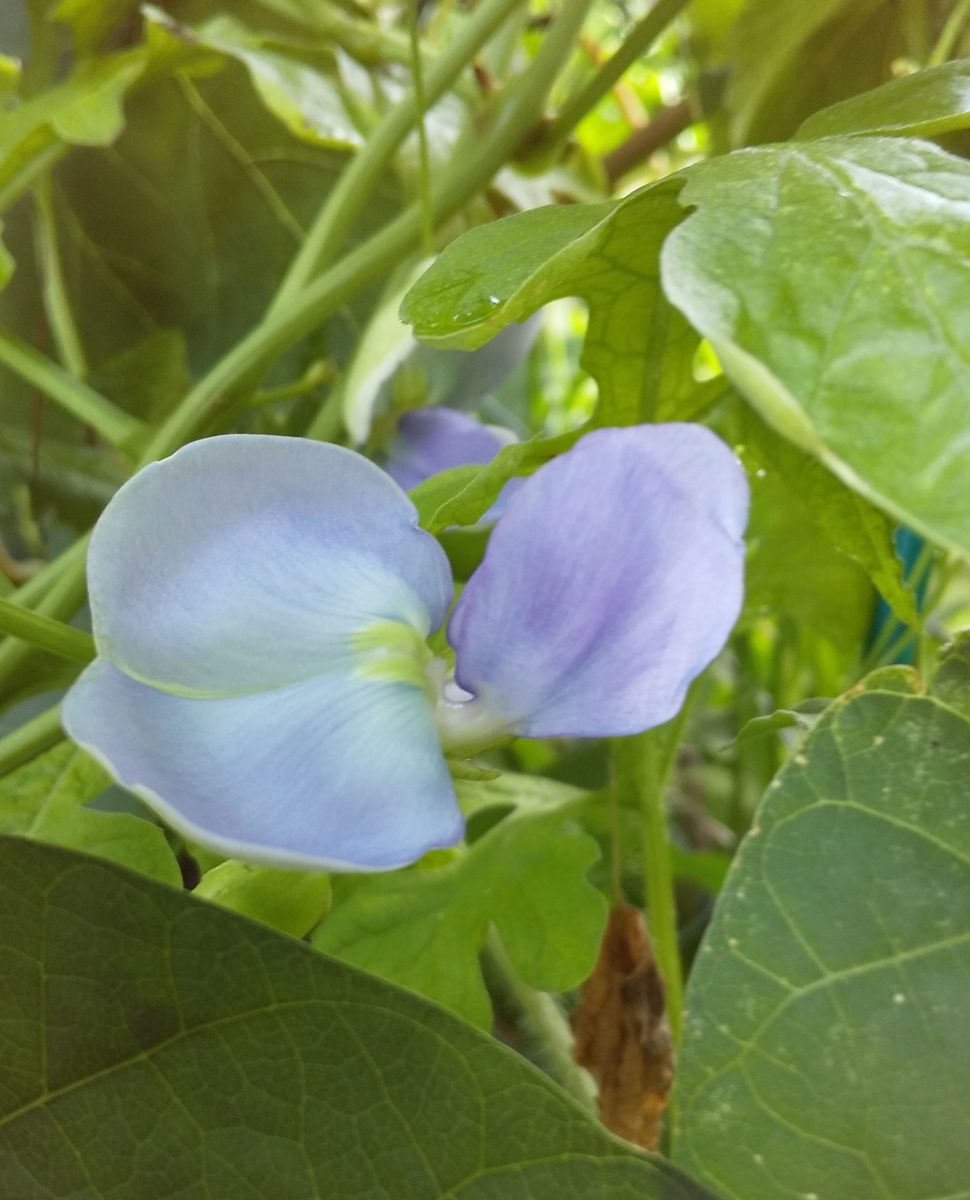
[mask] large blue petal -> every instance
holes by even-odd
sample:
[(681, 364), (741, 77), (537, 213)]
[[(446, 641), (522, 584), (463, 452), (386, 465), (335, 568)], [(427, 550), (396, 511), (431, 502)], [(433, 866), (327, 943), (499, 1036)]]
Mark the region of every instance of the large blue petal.
[(461, 744), (465, 727), (472, 742), (506, 731), (534, 737), (627, 735), (660, 724), (677, 713), (690, 683), (721, 649), (741, 606), (748, 486), (737, 460), (722, 442), (701, 426), (671, 424), (596, 431), (534, 474), (513, 497), (493, 533), (483, 562), (467, 585), (449, 624), (448, 636), (457, 653), (456, 680), (475, 699), (446, 708), (438, 717), (446, 743)]
[(463, 827), (449, 775), (432, 723), (430, 706), (422, 689), (353, 672), (332, 674), (313, 681), (255, 695), (205, 699), (173, 695), (135, 681), (101, 659), (87, 668), (64, 700), (63, 719), (67, 732), (178, 830), (229, 856), (284, 866), (330, 869), (384, 870), (412, 862), (428, 850), (459, 841)]
[(450, 570), (438, 543), (418, 528), (415, 507), (382, 470), (350, 450), (302, 439), (249, 435), (232, 435), (195, 442), (135, 475), (113, 498), (95, 528), (87, 563), (95, 637), (100, 654), (130, 675), (174, 690), (211, 695), (239, 694), (306, 681), (342, 662), (353, 633), (378, 621), (402, 622), (424, 636), (440, 624), (452, 597)]

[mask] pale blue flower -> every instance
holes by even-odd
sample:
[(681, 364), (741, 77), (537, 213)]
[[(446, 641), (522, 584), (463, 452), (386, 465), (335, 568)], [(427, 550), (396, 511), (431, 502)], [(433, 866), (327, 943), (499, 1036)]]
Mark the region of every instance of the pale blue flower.
[(673, 717), (690, 683), (722, 647), (740, 609), (747, 486), (738, 463), (723, 443), (703, 427), (676, 424), (596, 431), (530, 477), (512, 498), (447, 625), (456, 666), (431, 657), (425, 639), (442, 624), (454, 595), (447, 559), (435, 539), (417, 527), (417, 511), (386, 473), (352, 451), (302, 439), (233, 435), (196, 442), (134, 476), (109, 503), (94, 532), (87, 568), (98, 657), (72, 688), (63, 704), (66, 731), (176, 828), (229, 856), (284, 865), (357, 870), (388, 870), (460, 840), (464, 828), (443, 751), (466, 754), (508, 736), (603, 736), (636, 733)]

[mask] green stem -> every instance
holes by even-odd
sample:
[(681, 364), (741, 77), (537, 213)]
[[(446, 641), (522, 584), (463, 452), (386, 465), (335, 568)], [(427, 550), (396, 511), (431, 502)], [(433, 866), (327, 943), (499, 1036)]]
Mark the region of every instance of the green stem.
[[(72, 544), (70, 548), (9, 597), (7, 601), (11, 606), (25, 608), (29, 603), (37, 614), (54, 618), (65, 618), (75, 611), (83, 600), (85, 579), (85, 557), (90, 535), (85, 535)], [(34, 650), (34, 646), (19, 638), (7, 638), (0, 646), (0, 686), (24, 664)]]
[(948, 59), (963, 26), (970, 16), (970, 0), (960, 0), (952, 10), (927, 60), (927, 67), (939, 66)]
[[(384, 176), (400, 146), (413, 129), (419, 106), (416, 92), (412, 91), (384, 116), (338, 181), (310, 230), (300, 251), (291, 265), (267, 313), (270, 319), (285, 310), (324, 264), (336, 253), (374, 188)], [(464, 25), (449, 48), (434, 63), (423, 80), (425, 87), (425, 106), (433, 105), (475, 57), (476, 53), (523, 0), (485, 0)]]
[[(262, 7), (280, 12), (288, 21), (302, 26), (314, 45), (328, 47), (334, 43), (363, 65), (385, 67), (389, 62), (409, 66), (411, 61), (407, 37), (372, 20), (358, 20), (341, 12), (336, 3), (322, 3), (302, 6), (293, 4), (291, 0), (256, 0)], [(265, 43), (272, 48), (292, 49), (291, 41), (282, 37), (277, 41), (272, 35), (265, 35)]]
[(633, 793), (637, 798), (642, 815), (643, 843), (647, 920), (657, 963), (665, 983), (668, 1020), (675, 1043), (679, 1042), (683, 1015), (683, 980), (678, 938), (677, 916), (666, 810), (664, 800), (666, 784), (677, 753), (690, 704), (690, 696), (676, 717), (664, 725), (633, 737), (615, 740), (613, 744), (615, 775), (618, 786)]
[(0, 598), (0, 632), (25, 641), (58, 655), (85, 664), (93, 660), (95, 653), (94, 642), (90, 635), (52, 618), (29, 610), (4, 598)]
[(21, 76), (21, 89), (24, 96), (29, 97), (40, 91), (48, 84), (54, 73), (56, 62), (56, 53), (50, 18), (43, 4), (35, 0), (28, 0), (25, 6), (28, 21), (30, 50)]
[(928, 0), (909, 0), (900, 7), (898, 18), (903, 36), (906, 57), (915, 63), (922, 64), (927, 60), (929, 35), (929, 15)]
[(408, 9), (408, 18), (412, 55), (412, 71), (414, 83), (414, 95), (417, 108), (417, 130), (419, 146), (419, 195), (422, 223), (422, 248), (425, 255), (429, 257), (434, 253), (434, 234), (431, 199), (430, 158), (426, 125), (427, 99), (424, 86), (422, 55), (418, 24), (418, 0), (411, 0)]
[(0, 188), (0, 214), (9, 209), (33, 187), (36, 181), (48, 173), (67, 152), (71, 148), (68, 143), (58, 142), (37, 152), (4, 184)]
[(129, 449), (144, 440), (146, 428), (143, 423), (125, 413), (83, 382), (7, 331), (0, 330), (0, 362), (80, 420), (94, 429), (109, 443), (120, 449)]
[(573, 1036), (566, 1018), (553, 997), (524, 983), (516, 971), (499, 937), (493, 927), (489, 932), (486, 943), (486, 953), (490, 964), (502, 987), (520, 1013), (529, 1033), (537, 1044), (543, 1065), (555, 1080), (590, 1112), (595, 1112), (596, 1088), (590, 1075), (576, 1063), (572, 1056)]
[(34, 758), (60, 741), (64, 736), (60, 720), (60, 705), (54, 706), (22, 725), (0, 740), (0, 775), (6, 774)]
[(13, 602), (24, 607), (35, 607), (56, 583), (63, 573), (76, 563), (83, 562), (89, 535), (84, 535), (73, 543), (57, 557), (46, 564), (7, 598)]
[(285, 313), (273, 318), (268, 317), (239, 342), (189, 391), (180, 404), (155, 432), (140, 461), (139, 467), (168, 455), (191, 438), (198, 428), (221, 405), (226, 403), (233, 390), (265, 370), (275, 356), (298, 341), (365, 287), (390, 269), (414, 244), (414, 228), (403, 225), (400, 218), (323, 274)]
[(47, 175), (38, 181), (35, 191), (37, 218), (35, 229), (38, 262), (41, 270), (44, 307), (61, 362), (76, 379), (84, 379), (88, 373), (88, 366), (81, 339), (75, 320), (65, 279), (58, 237), (51, 176)]
[(343, 392), (340, 386), (335, 386), (320, 407), (305, 434), (310, 440), (330, 441), (334, 440), (340, 432), (343, 422)]
[(617, 52), (602, 65), (584, 87), (568, 100), (542, 138), (542, 149), (549, 152), (562, 143), (580, 122), (612, 88), (633, 63), (647, 51), (652, 44), (687, 6), (690, 0), (658, 0), (654, 5), (626, 36)]
[(336, 375), (335, 365), (329, 360), (316, 360), (300, 378), (290, 383), (259, 391), (251, 398), (249, 406), (254, 408), (270, 406), (284, 400), (291, 399), (307, 395), (325, 384), (332, 383)]

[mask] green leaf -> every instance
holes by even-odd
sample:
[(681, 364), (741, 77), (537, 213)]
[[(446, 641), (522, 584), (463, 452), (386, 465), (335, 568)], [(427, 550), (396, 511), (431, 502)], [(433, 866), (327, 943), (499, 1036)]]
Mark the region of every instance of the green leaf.
[(418, 510), (421, 527), (438, 531), (443, 528), (436, 519), (436, 515), (443, 506), (451, 503), (467, 489), (483, 471), (478, 464), (448, 468), (422, 481), (409, 491), (408, 495)]
[(450, 244), (406, 295), (400, 309), (402, 320), (414, 326), (416, 337), (440, 345), (472, 350), (485, 342), (512, 320), (524, 320), (542, 304), (564, 294), (562, 280), (568, 279), (602, 237), (603, 225), (610, 221), (616, 205), (600, 204), (542, 207), (474, 228)]
[(932, 678), (932, 691), (940, 701), (949, 705), (970, 720), (970, 634), (964, 632), (957, 636), (953, 642), (944, 649)]
[(138, 6), (138, 0), (60, 0), (51, 7), (50, 17), (54, 20), (64, 22), (70, 26), (79, 52), (86, 53), (96, 48), (105, 35), (121, 24), (122, 20)]
[(697, 884), (714, 894), (721, 889), (730, 867), (731, 859), (728, 854), (719, 852), (687, 852), (675, 844), (671, 844), (669, 850), (671, 865), (674, 875), (678, 879), (689, 881)]
[(902, 77), (816, 113), (799, 128), (797, 138), (805, 139), (848, 134), (905, 135), (932, 137), (951, 131), (970, 127), (970, 60), (958, 60)]
[(730, 744), (732, 746), (759, 738), (775, 732), (791, 728), (804, 732), (810, 731), (816, 724), (821, 714), (831, 701), (825, 698), (810, 698), (792, 709), (778, 709), (769, 714), (750, 719), (742, 727), (736, 738)]
[(5, 1197), (27, 1200), (72, 1196), (123, 1200), (269, 1197), (278, 1200), (344, 1196), (479, 1200), (708, 1200), (710, 1196), (661, 1159), (645, 1157), (608, 1135), (546, 1077), (507, 1049), (427, 1003), (250, 922), (95, 860), (17, 840), (0, 841), (0, 1010), (0, 1176)]
[(167, 415), (189, 388), (191, 381), (186, 354), (185, 337), (179, 329), (160, 329), (100, 363), (92, 382), (99, 392), (133, 415), (154, 424)]
[(847, 484), (927, 536), (965, 553), (970, 547), (970, 498), (965, 485), (970, 447), (953, 433), (970, 425), (970, 393), (967, 388), (968, 344), (959, 314), (970, 304), (970, 165), (927, 143), (900, 139), (846, 138), (740, 152), (693, 168), (682, 198), (697, 210), (669, 236), (662, 253), (663, 281), (669, 296), (710, 341), (735, 385), (777, 431), (819, 458)]
[(452, 526), (473, 525), (486, 513), (510, 478), (530, 474), (543, 464), (571, 447), (584, 431), (572, 431), (555, 437), (511, 444), (503, 447), (491, 462), (481, 467), (468, 466), (447, 469), (416, 486), (409, 494), (418, 508), (422, 527), (435, 535)]
[(639, 190), (618, 202), (535, 209), (473, 230), (449, 245), (404, 299), (402, 318), (414, 325), (417, 337), (444, 345), (477, 347), (511, 321), (522, 321), (549, 301), (568, 295), (581, 297), (589, 306), (589, 324), (581, 363), (599, 384), (600, 399), (594, 420), (600, 425), (621, 425), (647, 420), (672, 420), (695, 408), (693, 358), (699, 339), (667, 301), (659, 286), (658, 254), (664, 237), (685, 215), (677, 200), (683, 180), (677, 176)]
[(319, 145), (350, 149), (363, 145), (363, 139), (347, 113), (338, 84), (323, 72), (286, 55), (267, 48), (266, 40), (232, 17), (223, 14), (186, 33), (207, 47), (237, 60), (245, 66), (254, 86), (269, 110), (298, 138)]
[(466, 816), (496, 808), (506, 808), (534, 814), (551, 813), (574, 807), (588, 799), (588, 793), (573, 785), (541, 776), (505, 771), (490, 779), (472, 784), (458, 784), (457, 791), (460, 807)]
[(85, 806), (110, 785), (110, 778), (101, 766), (74, 745), (65, 742), (0, 780), (0, 831), (97, 855), (174, 886), (181, 886), (181, 872), (162, 829), (151, 821), (129, 813), (101, 812)]
[(729, 34), (733, 70), (726, 98), (735, 145), (783, 140), (792, 134), (800, 122), (816, 110), (873, 87), (889, 78), (893, 60), (905, 52), (898, 6), (878, 0), (785, 0), (747, 0)]
[(65, 81), (0, 114), (0, 195), (13, 190), (17, 177), (26, 172), (41, 153), (57, 143), (104, 146), (116, 141), (124, 125), (123, 99), (127, 91), (144, 72), (148, 60), (144, 47), (81, 63)]
[(779, 466), (763, 453), (759, 437), (753, 436), (750, 426), (764, 423), (756, 415), (740, 421), (740, 456), (747, 470), (751, 488), (751, 507), (746, 537), (748, 556), (746, 567), (745, 616), (749, 622), (759, 620), (766, 612), (785, 614), (854, 654), (864, 638), (871, 620), (873, 605), (872, 587), (860, 566), (837, 549), (821, 520), (821, 515)]
[(602, 896), (586, 879), (586, 871), (599, 856), (598, 845), (561, 812), (521, 813), (507, 816), (458, 858), (443, 866), (358, 878), (337, 891), (334, 909), (312, 938), (318, 948), (427, 996), (480, 1027), (488, 1028), (492, 1010), (477, 960), (492, 922), (523, 981), (547, 991), (563, 991), (577, 985), (592, 972), (605, 922), (606, 905)]
[(750, 410), (743, 420), (743, 436), (747, 447), (764, 465), (758, 469), (773, 471), (791, 499), (799, 505), (837, 553), (855, 562), (863, 569), (900, 621), (916, 629), (922, 624), (912, 591), (905, 580), (902, 563), (896, 552), (893, 539), (894, 524), (870, 503), (843, 483), (815, 458), (779, 436)]
[(331, 892), (329, 876), (318, 872), (285, 870), (230, 860), (207, 870), (193, 893), (198, 897), (208, 900), (295, 937), (302, 937), (315, 927), (329, 909)]
[(970, 973), (970, 787), (970, 718), (947, 703), (936, 693), (923, 694), (914, 671), (879, 672), (834, 703), (769, 790), (728, 878), (689, 986), (687, 1023), (675, 1100), (675, 1160), (735, 1200), (811, 1195), (842, 1200), (913, 1200), (917, 1197), (964, 1195), (970, 1172), (970, 1083), (965, 1067), (970, 1021), (965, 989)]

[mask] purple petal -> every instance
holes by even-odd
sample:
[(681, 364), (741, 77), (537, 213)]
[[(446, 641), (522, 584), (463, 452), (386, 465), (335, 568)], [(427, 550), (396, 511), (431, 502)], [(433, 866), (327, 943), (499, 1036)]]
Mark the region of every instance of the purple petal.
[(282, 866), (343, 870), (384, 870), (412, 862), (430, 849), (455, 844), (464, 828), (448, 772), (432, 723), (431, 708), (423, 688), (380, 679), (352, 667), (311, 681), (255, 694), (214, 699), (175, 695), (137, 682), (101, 659), (86, 669), (63, 701), (65, 730), (177, 830), (229, 856)]
[(471, 416), (450, 409), (429, 407), (406, 412), (399, 420), (396, 435), (389, 449), (385, 469), (402, 488), (409, 490), (425, 480), (448, 468), (489, 463), (504, 446), (517, 440), (510, 431), (484, 425)]
[(224, 696), (303, 682), (344, 664), (349, 642), (363, 627), (395, 621), (423, 636), (440, 625), (453, 594), (448, 562), (435, 540), (418, 528), (415, 507), (383, 471), (356, 453), (332, 445), (300, 439), (252, 435), (230, 435), (196, 442), (138, 473), (118, 491), (96, 525), (89, 554), (88, 573), (95, 638), (101, 655), (131, 676), (172, 690)]
[[(741, 607), (748, 490), (743, 471), (732, 453), (717, 437), (699, 425), (672, 424), (595, 431), (525, 481), (494, 530), (483, 562), (470, 580), (449, 623), (448, 636), (457, 653), (456, 682), (476, 698), (468, 702), (467, 727), (534, 737), (627, 735), (661, 724), (677, 713), (690, 683), (721, 649)], [(445, 719), (445, 741), (461, 742), (461, 705)]]

